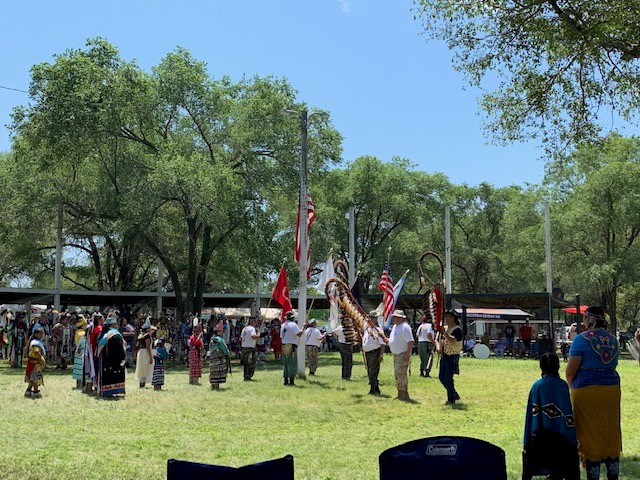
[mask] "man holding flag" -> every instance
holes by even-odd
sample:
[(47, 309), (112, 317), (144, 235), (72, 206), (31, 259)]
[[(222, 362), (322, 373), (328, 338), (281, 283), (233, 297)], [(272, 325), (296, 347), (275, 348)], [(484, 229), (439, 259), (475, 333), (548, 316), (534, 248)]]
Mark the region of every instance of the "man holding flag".
[(272, 298), (278, 302), (282, 308), (281, 316), (281, 320), (284, 319), (286, 313), (292, 310), (292, 306), (289, 292), (288, 287), (287, 276), (286, 271), (284, 266), (282, 266), (280, 271), (272, 294)]

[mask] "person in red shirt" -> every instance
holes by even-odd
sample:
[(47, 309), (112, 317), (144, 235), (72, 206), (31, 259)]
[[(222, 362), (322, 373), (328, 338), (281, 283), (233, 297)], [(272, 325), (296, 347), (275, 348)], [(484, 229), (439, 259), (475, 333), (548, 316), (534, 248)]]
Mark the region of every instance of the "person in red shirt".
[(520, 339), (521, 339), (527, 351), (530, 349), (531, 343), (533, 336), (533, 332), (528, 320), (526, 320), (523, 326), (519, 330)]
[(202, 351), (204, 347), (202, 326), (199, 324), (194, 327), (193, 332), (189, 340), (189, 368), (190, 384), (195, 384), (197, 385), (202, 374)]

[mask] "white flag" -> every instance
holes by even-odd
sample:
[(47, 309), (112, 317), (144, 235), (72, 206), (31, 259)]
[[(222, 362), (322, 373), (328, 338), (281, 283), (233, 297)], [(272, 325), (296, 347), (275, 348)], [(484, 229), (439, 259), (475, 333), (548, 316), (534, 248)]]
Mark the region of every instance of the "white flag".
[(334, 265), (332, 257), (330, 253), (326, 262), (317, 284), (314, 288), (319, 291), (323, 293), (325, 292), (325, 288), (327, 281), (331, 278), (335, 276)]

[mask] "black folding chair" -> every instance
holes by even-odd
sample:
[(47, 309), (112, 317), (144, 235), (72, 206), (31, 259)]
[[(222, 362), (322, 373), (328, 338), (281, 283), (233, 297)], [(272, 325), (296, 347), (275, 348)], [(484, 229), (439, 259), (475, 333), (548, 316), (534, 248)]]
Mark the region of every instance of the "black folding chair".
[(451, 480), (507, 480), (505, 453), (501, 448), (485, 441), (473, 438), (456, 436), (452, 437), (441, 436), (415, 440), (386, 450), (379, 456), (380, 474), (380, 480), (395, 480), (401, 478), (405, 480), (438, 480), (442, 479)]
[(192, 462), (172, 459), (168, 460), (167, 465), (167, 480), (251, 480), (255, 479), (266, 480), (294, 480), (294, 467), (293, 456), (288, 455), (281, 458), (248, 465), (236, 468), (232, 467), (206, 464)]

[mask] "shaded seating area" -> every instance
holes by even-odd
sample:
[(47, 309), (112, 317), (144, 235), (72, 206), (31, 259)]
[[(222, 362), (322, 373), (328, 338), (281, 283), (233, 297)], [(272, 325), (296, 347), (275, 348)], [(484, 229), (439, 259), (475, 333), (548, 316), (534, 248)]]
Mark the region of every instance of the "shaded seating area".
[(434, 479), (461, 480), (507, 480), (506, 462), (504, 450), (492, 444), (482, 440), (468, 437), (456, 436), (438, 436), (411, 441), (384, 451), (379, 457), (380, 475), (380, 480), (393, 480), (401, 478), (405, 480), (430, 480)]

